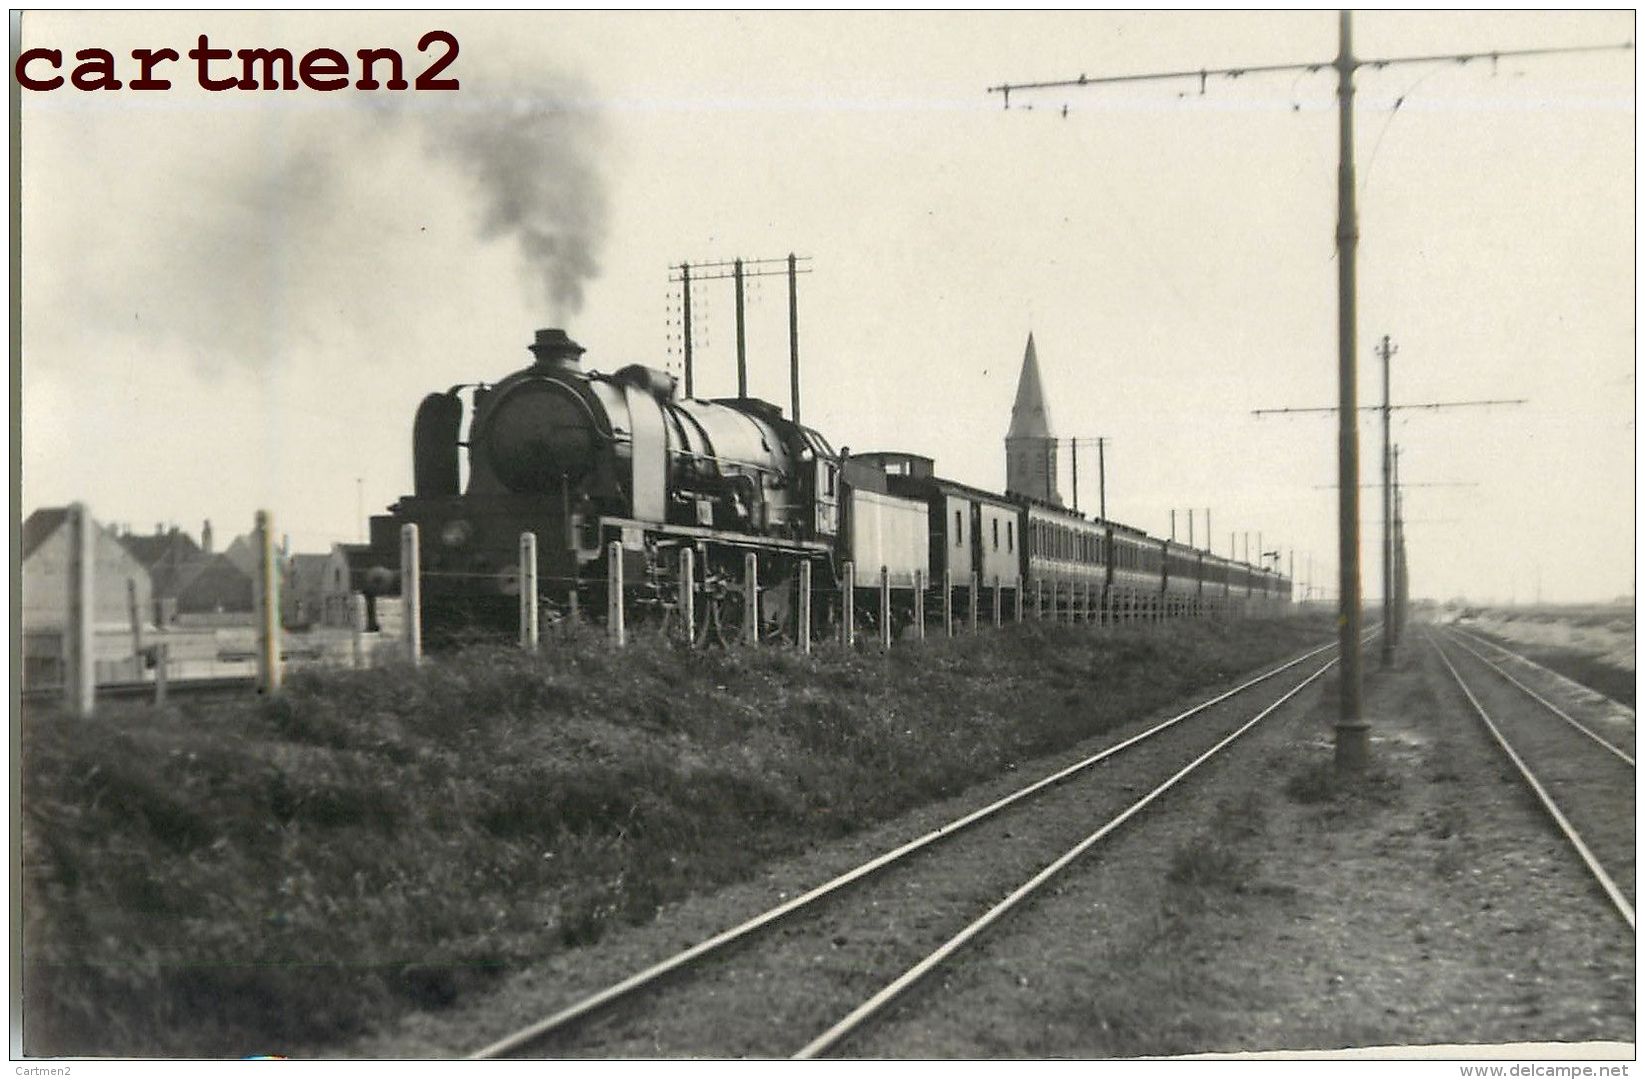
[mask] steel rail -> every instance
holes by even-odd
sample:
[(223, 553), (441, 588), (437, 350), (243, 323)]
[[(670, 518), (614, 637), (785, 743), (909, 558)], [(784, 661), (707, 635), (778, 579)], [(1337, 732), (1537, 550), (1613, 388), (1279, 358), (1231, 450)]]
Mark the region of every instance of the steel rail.
[(1043, 869), (1003, 900), (862, 1004), (795, 1054), (794, 1059), (813, 1058), (826, 1051), (908, 989), (920, 979), (1111, 833), (1318, 678), (1339, 661), (1334, 658), (1140, 799)]
[(468, 1056), (469, 1060), (497, 1058), (526, 1046), (656, 982), (663, 977), (736, 942), (837, 891), (1001, 811), (1195, 715), (1337, 646), (1332, 642), (1305, 653), (1123, 741), (1079, 761), (855, 867), (814, 888), (587, 997), (535, 1023), (494, 1042)]
[(1631, 717), (1637, 713), (1635, 709), (1608, 696), (1591, 687), (1537, 662), (1495, 641), (1453, 625), (1450, 630), (1480, 644), (1488, 646), (1546, 674), (1550, 677), (1574, 689), (1599, 698), (1612, 707), (1627, 712)]
[(1474, 649), (1458, 637), (1453, 636), (1452, 642), (1492, 669), (1503, 678), (1608, 752), (1619, 758), (1630, 767), (1636, 767), (1633, 757), (1574, 718), (1559, 707), (1516, 678), (1512, 674), (1488, 657)]
[(1430, 631), (1428, 639), (1482, 721), (1498, 744), (1518, 769), (1545, 809), (1580, 856), (1631, 930), (1636, 928), (1635, 909), (1625, 896), (1528, 766), (1506, 739), (1475, 696)]

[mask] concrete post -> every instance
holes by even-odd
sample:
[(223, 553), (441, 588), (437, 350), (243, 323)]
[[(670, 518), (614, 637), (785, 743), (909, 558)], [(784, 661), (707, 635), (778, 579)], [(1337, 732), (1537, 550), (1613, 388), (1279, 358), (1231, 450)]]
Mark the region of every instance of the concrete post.
[(996, 574), (993, 579), (992, 602), (993, 625), (997, 630), (1002, 624), (1002, 604), (1000, 576)]
[(143, 643), (141, 611), (137, 599), (136, 581), (128, 577), (127, 586), (128, 612), (132, 635), (132, 653), (134, 665), (134, 677), (137, 682), (143, 681), (145, 659)]
[(413, 665), (421, 664), (422, 654), (420, 580), (420, 551), (418, 525), (409, 522), (401, 529), (401, 586), (403, 613), (402, 635), (407, 657)]
[(978, 601), (979, 575), (974, 571), (970, 575), (968, 594), (969, 628), (974, 635), (978, 627)]
[(809, 654), (811, 650), (812, 592), (812, 567), (809, 559), (801, 562), (799, 569), (799, 592), (797, 610), (796, 638), (800, 646), (802, 653)]
[(68, 544), (67, 601), (64, 640), (64, 690), (67, 707), (72, 715), (83, 718), (91, 715), (95, 707), (94, 593), (95, 547), (94, 525), (85, 504), (76, 502), (68, 508), (64, 526)]
[(891, 645), (891, 596), (889, 572), (888, 567), (882, 565), (880, 573), (879, 592), (879, 618), (881, 643), (883, 648), (889, 649)]
[(523, 532), (520, 537), (519, 596), (519, 614), (520, 642), (523, 648), (535, 653), (539, 646), (539, 622), (537, 538), (533, 532)]
[(743, 582), (743, 639), (746, 644), (753, 645), (759, 642), (759, 608), (760, 596), (758, 578), (758, 557), (755, 552), (745, 553)]
[(167, 703), (168, 687), (169, 645), (165, 643), (158, 643), (154, 648), (156, 678), (155, 679), (155, 707), (162, 707)]
[(366, 613), (365, 596), (358, 592), (351, 592), (349, 596), (349, 622), (351, 634), (351, 659), (353, 668), (357, 670), (365, 667), (365, 659), (363, 635), (366, 623)]
[(913, 597), (915, 630), (917, 638), (921, 640), (925, 639), (924, 612), (924, 596), (925, 584), (923, 572), (915, 569), (913, 577)]
[(616, 647), (623, 647), (626, 642), (626, 631), (624, 621), (624, 596), (623, 549), (620, 541), (612, 540), (607, 546), (607, 629), (609, 642)]
[(680, 551), (679, 566), (679, 583), (678, 608), (687, 646), (695, 644), (695, 611), (694, 550), (688, 547), (682, 547)]
[(1020, 576), (1013, 591), (1014, 595), (1015, 622), (1022, 623), (1024, 616), (1024, 596), (1023, 581)]
[(952, 569), (944, 569), (943, 581), (945, 634), (949, 637), (954, 636), (953, 617), (953, 594)]
[(855, 578), (854, 562), (846, 561), (843, 566), (844, 580), (842, 594), (842, 643), (848, 649), (854, 647), (854, 600)]
[(281, 682), (281, 627), (278, 577), (272, 538), (272, 515), (267, 511), (258, 511), (256, 515), (255, 539), (258, 559), (254, 593), (254, 606), (258, 636), (258, 687), (261, 692), (271, 694), (278, 692)]

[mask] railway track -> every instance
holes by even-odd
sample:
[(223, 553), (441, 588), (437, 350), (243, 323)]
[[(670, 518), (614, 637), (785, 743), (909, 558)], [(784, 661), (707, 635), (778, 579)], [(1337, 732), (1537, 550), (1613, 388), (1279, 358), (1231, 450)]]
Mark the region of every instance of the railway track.
[(1629, 929), (1635, 928), (1635, 768), (1632, 756), (1540, 695), (1455, 634), (1430, 635), (1429, 640), (1475, 712)]
[[(191, 697), (237, 693), (242, 694), (253, 690), (257, 684), (254, 676), (216, 676), (201, 678), (168, 680), (166, 691), (168, 696)], [(100, 683), (95, 690), (98, 699), (154, 699), (156, 688), (153, 682)], [(29, 687), (21, 691), (21, 700), (25, 702), (61, 701), (65, 692), (62, 686)]]
[[(1336, 661), (1330, 644), (1297, 657), (874, 858), (604, 989), (588, 994), (548, 1016), (490, 1042), (470, 1057), (494, 1058), (538, 1052), (554, 1056), (817, 1056), (835, 1049), (1008, 913), (1324, 674)], [(755, 1005), (703, 1022), (709, 1004), (747, 998), (750, 986), (770, 989)], [(913, 858), (940, 843), (945, 846), (942, 860)], [(822, 1032), (801, 1045), (801, 1032)], [(778, 993), (797, 986), (805, 993)]]
[(1449, 629), (1456, 639), (1480, 650), (1498, 666), (1499, 671), (1526, 692), (1543, 698), (1550, 708), (1570, 714), (1613, 744), (1631, 752), (1636, 739), (1636, 714), (1633, 708), (1546, 666), (1542, 665), (1494, 640), (1453, 626)]

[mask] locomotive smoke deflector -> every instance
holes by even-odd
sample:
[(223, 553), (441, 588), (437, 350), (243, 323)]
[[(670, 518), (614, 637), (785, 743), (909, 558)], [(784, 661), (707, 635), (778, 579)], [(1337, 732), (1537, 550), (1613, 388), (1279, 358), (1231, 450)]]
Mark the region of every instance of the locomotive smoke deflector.
[(543, 371), (566, 370), (581, 371), (580, 357), (586, 350), (572, 339), (561, 328), (540, 328), (535, 333), (535, 340), (528, 348), (536, 359), (530, 370)]

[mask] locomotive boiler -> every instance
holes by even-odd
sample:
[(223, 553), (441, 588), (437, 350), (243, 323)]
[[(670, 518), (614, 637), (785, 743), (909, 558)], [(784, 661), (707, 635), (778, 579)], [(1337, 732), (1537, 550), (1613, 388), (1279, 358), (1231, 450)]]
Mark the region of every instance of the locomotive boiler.
[(484, 629), (509, 627), (518, 614), (520, 536), (529, 531), (538, 537), (538, 576), (543, 604), (555, 610), (597, 603), (612, 540), (621, 543), (624, 576), (640, 616), (671, 604), (682, 546), (696, 551), (708, 629), (740, 620), (742, 554), (759, 554), (762, 617), (777, 621), (786, 613), (787, 583), (802, 561), (829, 562), (839, 526), (839, 458), (823, 436), (784, 417), (777, 407), (757, 399), (681, 400), (672, 375), (635, 363), (607, 375), (583, 367), (584, 349), (558, 328), (536, 332), (530, 365), (492, 384), (465, 384), (426, 397), (418, 409), (413, 428), (414, 491), (372, 521), (372, 548), (392, 566), (402, 524), (418, 524), (425, 625), (433, 636), (467, 626)]

